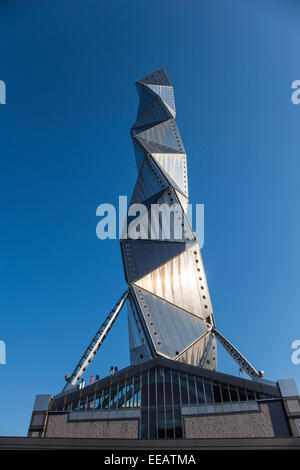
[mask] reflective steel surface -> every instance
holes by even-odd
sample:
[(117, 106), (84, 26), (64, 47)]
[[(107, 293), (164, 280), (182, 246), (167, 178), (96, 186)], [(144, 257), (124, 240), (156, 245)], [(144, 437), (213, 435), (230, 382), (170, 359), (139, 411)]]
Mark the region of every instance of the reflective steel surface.
[[(209, 369), (216, 370), (216, 340), (212, 330), (215, 325), (212, 307), (200, 250), (195, 236), (186, 217), (188, 197), (187, 158), (183, 143), (175, 119), (176, 114), (173, 87), (163, 67), (135, 82), (140, 100), (136, 121), (131, 131), (138, 172), (138, 178), (133, 192), (123, 235), (128, 233), (128, 238), (121, 241), (122, 254), (126, 279), (130, 287), (130, 301), (128, 314), (131, 361), (134, 364), (148, 360), (152, 357), (160, 356), (194, 365), (200, 365)], [(175, 208), (172, 219), (168, 222), (161, 213), (153, 211), (152, 204), (164, 205), (168, 208)], [(134, 210), (133, 204), (144, 204), (144, 209), (139, 213)]]

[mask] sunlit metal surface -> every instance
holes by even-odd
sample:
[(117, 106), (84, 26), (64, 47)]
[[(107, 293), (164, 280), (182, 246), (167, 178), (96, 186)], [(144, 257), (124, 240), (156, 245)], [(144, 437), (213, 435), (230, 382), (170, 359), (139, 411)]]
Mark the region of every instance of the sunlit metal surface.
[(127, 240), (126, 243), (122, 243), (122, 249), (124, 262), (126, 273), (126, 278), (129, 283), (136, 281), (141, 278), (145, 278), (146, 275), (154, 270), (159, 266), (183, 252), (192, 244), (193, 245), (193, 241), (185, 243), (171, 242), (166, 242), (164, 243), (155, 241), (135, 240)]
[(139, 313), (137, 310), (136, 303), (134, 299), (131, 295), (127, 303), (128, 309), (128, 321), (129, 337), (130, 359), (132, 365), (141, 363), (149, 360), (154, 356), (153, 352), (150, 348), (149, 343), (146, 336), (147, 332), (145, 331), (141, 322)]
[(151, 338), (152, 343), (157, 353), (166, 357), (174, 359), (183, 351), (191, 345), (202, 336), (208, 332), (208, 327), (206, 323), (197, 316), (187, 312), (172, 304), (158, 297), (151, 294), (143, 289), (133, 286), (132, 293), (135, 297), (143, 316), (144, 322), (147, 327), (147, 331)]
[[(169, 119), (169, 120), (162, 122), (151, 127), (138, 133), (138, 137), (146, 141), (158, 144), (163, 145), (169, 148), (177, 151), (181, 153), (186, 153), (177, 126), (175, 119)], [(153, 125), (153, 122), (150, 123)]]
[(136, 282), (137, 285), (158, 296), (204, 319), (210, 315), (212, 317), (212, 308), (202, 260), (199, 248), (197, 245), (180, 254)]
[(154, 159), (165, 173), (170, 176), (177, 186), (184, 194), (188, 198), (188, 189), (187, 178), (185, 175), (186, 161), (186, 157), (179, 154), (155, 154), (154, 152), (153, 157)]
[[(176, 197), (176, 193), (171, 186), (165, 190), (155, 194), (155, 198), (149, 198), (143, 201), (138, 202), (133, 199), (129, 213), (132, 217), (134, 215), (130, 210), (134, 208), (133, 204), (142, 204), (150, 211), (142, 209), (133, 220), (128, 216), (128, 232), (130, 238), (134, 238), (132, 232), (139, 227), (141, 239), (146, 239), (168, 241), (172, 242), (177, 241), (184, 242), (193, 240), (195, 238), (187, 217)], [(139, 206), (136, 210), (140, 211)]]
[(165, 105), (169, 107), (168, 108), (173, 115), (174, 119), (176, 114), (176, 113), (174, 97), (173, 88), (172, 86), (161, 85), (157, 85), (149, 84), (148, 87), (163, 100)]

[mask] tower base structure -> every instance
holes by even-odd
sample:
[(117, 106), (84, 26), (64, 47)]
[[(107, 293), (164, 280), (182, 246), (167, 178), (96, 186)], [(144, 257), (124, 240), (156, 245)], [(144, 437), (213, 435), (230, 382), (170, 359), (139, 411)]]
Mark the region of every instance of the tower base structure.
[(148, 362), (126, 368), (81, 389), (76, 389), (54, 396), (37, 394), (27, 437), (34, 438), (39, 436), (39, 442), (46, 444), (49, 438), (57, 438), (69, 443), (68, 438), (79, 439), (101, 446), (102, 439), (107, 443), (111, 440), (120, 448), (135, 442), (138, 448), (141, 441), (155, 440), (156, 445), (167, 441), (183, 447), (186, 440), (201, 448), (203, 439), (212, 445), (220, 445), (220, 437), (228, 447), (238, 439), (247, 448), (257, 441), (258, 449), (265, 442), (267, 446), (288, 445), (300, 447), (300, 398), (294, 379), (271, 381), (261, 380), (250, 380), (162, 358), (157, 358)]

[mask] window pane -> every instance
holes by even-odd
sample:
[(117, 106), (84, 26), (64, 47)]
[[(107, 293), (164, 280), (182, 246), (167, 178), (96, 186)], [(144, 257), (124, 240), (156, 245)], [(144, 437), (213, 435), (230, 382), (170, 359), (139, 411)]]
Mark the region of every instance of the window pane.
[(206, 379), (204, 379), (204, 385), (206, 401), (207, 404), (212, 403), (213, 403), (212, 386), (211, 381)]
[(156, 438), (156, 408), (154, 407), (150, 408), (149, 409), (149, 438), (152, 439)]
[(157, 438), (164, 438), (166, 437), (165, 424), (165, 414), (164, 407), (158, 407), (158, 417), (157, 434)]
[(158, 368), (157, 371), (157, 406), (164, 406), (164, 369), (162, 368)]
[(247, 401), (247, 397), (246, 394), (245, 389), (239, 388), (238, 387), (238, 392), (240, 401)]
[(110, 402), (110, 409), (115, 409), (117, 404), (117, 386), (115, 385), (111, 387)]
[(118, 408), (124, 408), (125, 406), (125, 382), (121, 382), (119, 385), (118, 400)]
[(214, 402), (217, 403), (221, 403), (222, 401), (222, 399), (220, 389), (220, 384), (217, 382), (213, 382), (213, 390)]
[(229, 393), (228, 386), (227, 384), (221, 384), (221, 390), (222, 394), (223, 402), (230, 402), (230, 397)]
[(133, 403), (133, 386), (132, 379), (128, 379), (126, 382), (126, 407), (132, 407)]
[(157, 370), (153, 369), (149, 371), (149, 406), (156, 406), (156, 371)]
[(174, 438), (174, 432), (173, 413), (173, 408), (169, 407), (167, 407), (166, 410), (166, 437), (169, 438)]
[(102, 390), (98, 392), (97, 392), (96, 396), (95, 405), (95, 409), (101, 409), (102, 399)]
[(91, 394), (88, 398), (87, 405), (87, 409), (90, 410), (94, 408), (94, 393), (92, 396)]
[(204, 387), (202, 378), (197, 377), (196, 380), (197, 389), (198, 405), (205, 404), (205, 402)]
[(146, 410), (142, 410), (141, 415), (141, 438), (144, 439), (148, 439), (148, 409), (144, 409)]
[(63, 411), (64, 406), (64, 402), (62, 400), (58, 400), (60, 401), (56, 402), (56, 406), (54, 407), (56, 407), (56, 411)]
[(109, 389), (105, 389), (103, 393), (103, 400), (102, 409), (108, 409), (109, 407)]
[(197, 404), (196, 393), (195, 382), (195, 378), (192, 376), (188, 376), (189, 395), (189, 401), (190, 405), (195, 405)]
[(86, 406), (86, 397), (82, 397), (80, 401), (80, 410), (85, 410)]
[(134, 377), (134, 407), (140, 407), (140, 375)]
[(148, 372), (142, 374), (142, 407), (148, 407)]
[(173, 392), (174, 406), (179, 405), (180, 405), (180, 396), (179, 385), (179, 381), (178, 372), (176, 371), (172, 371), (172, 380)]
[(261, 400), (265, 398), (263, 397), (265, 397), (263, 393), (259, 392), (256, 392), (256, 400)]
[(187, 381), (186, 374), (181, 373), (180, 375), (181, 391), (181, 397), (182, 405), (187, 405), (189, 404), (188, 399), (187, 385)]
[(255, 400), (255, 393), (253, 391), (249, 390), (247, 390), (248, 401), (249, 400)]
[(237, 392), (237, 388), (234, 386), (229, 386), (230, 395), (232, 403), (233, 402), (235, 402), (239, 401), (238, 393)]
[(171, 379), (171, 372), (168, 368), (164, 370), (165, 374), (165, 396), (166, 406), (171, 405), (172, 407), (172, 398)]
[(74, 403), (73, 401), (72, 410), (73, 411), (78, 411), (78, 401), (77, 399)]
[(182, 438), (183, 435), (182, 430), (181, 410), (181, 408), (179, 407), (175, 407), (174, 410), (174, 415), (175, 433), (175, 438)]

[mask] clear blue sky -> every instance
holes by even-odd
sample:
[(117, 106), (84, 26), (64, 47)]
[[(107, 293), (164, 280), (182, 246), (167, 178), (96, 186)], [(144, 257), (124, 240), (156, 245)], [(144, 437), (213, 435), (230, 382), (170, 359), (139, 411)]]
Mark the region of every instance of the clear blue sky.
[[(136, 116), (138, 99), (134, 84), (135, 80), (161, 66), (165, 66), (175, 88), (178, 125), (187, 151), (191, 203), (205, 203), (205, 241), (203, 255), (218, 328), (271, 380), (293, 377), (299, 382), (300, 367), (291, 363), (291, 342), (300, 338), (299, 317), (299, 228), (300, 166), (299, 139), (300, 107), (291, 104), (291, 82), (300, 78), (299, 44), (300, 40), (299, 20), (300, 6), (298, 0), (155, 0), (151, 1), (49, 0), (2, 1), (0, 7), (0, 79), (7, 83), (7, 104), (0, 106), (0, 143), (1, 161), (0, 184), (1, 225), (0, 236), (0, 338), (7, 344), (7, 365), (0, 365), (0, 435), (26, 435), (35, 393), (58, 393), (64, 384), (64, 375), (70, 373), (93, 334), (126, 287), (118, 241), (101, 241), (96, 238), (96, 207), (103, 202), (116, 203), (119, 195), (130, 195), (136, 178), (136, 165), (128, 131)], [(129, 362), (126, 312), (124, 309), (88, 373), (107, 374), (110, 365), (126, 366)], [(219, 348), (219, 370), (237, 375), (237, 365)]]

